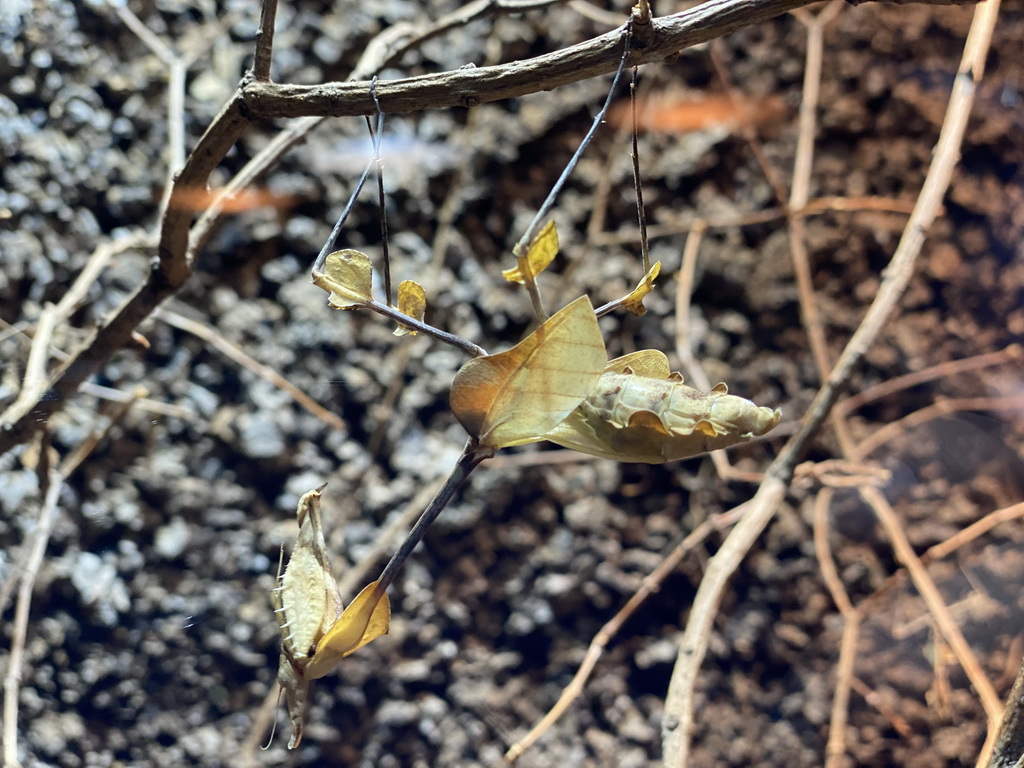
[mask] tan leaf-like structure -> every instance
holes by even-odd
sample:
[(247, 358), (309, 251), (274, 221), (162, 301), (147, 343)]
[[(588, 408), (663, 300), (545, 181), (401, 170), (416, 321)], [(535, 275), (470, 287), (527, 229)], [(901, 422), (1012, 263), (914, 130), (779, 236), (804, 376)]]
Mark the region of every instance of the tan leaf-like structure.
[(294, 734), (287, 747), (292, 750), (301, 743), (305, 716), (309, 704), (310, 682), (331, 672), (341, 659), (377, 637), (388, 632), (390, 620), (389, 597), (373, 583), (361, 591), (346, 610), (342, 611), (341, 598), (328, 561), (320, 511), (321, 487), (301, 496), (297, 510), (299, 533), (285, 572), (271, 595), (282, 639), (278, 681), (285, 695)]
[(293, 730), (289, 748), (295, 748), (301, 742), (305, 712), (309, 698), (309, 678), (306, 672), (307, 665), (322, 637), (341, 615), (341, 598), (329, 564), (321, 522), (320, 502), (323, 486), (301, 496), (297, 509), (299, 531), (293, 551), (279, 584), (272, 592), (272, 600), (282, 636), (282, 648), (277, 679), (284, 690)]
[[(398, 311), (421, 322), (424, 320), (426, 303), (425, 291), (419, 283), (407, 280), (400, 284), (398, 292)], [(414, 335), (418, 332), (410, 327), (400, 324), (393, 332), (395, 336)]]
[(314, 272), (312, 276), (313, 283), (329, 293), (328, 304), (333, 309), (352, 309), (361, 307), (372, 302), (372, 267), (368, 255), (352, 249), (346, 249), (331, 253), (327, 256), (323, 273)]
[(593, 390), (601, 377), (606, 359), (604, 342), (589, 297), (582, 296), (551, 317), (520, 343), (503, 353), (476, 358), (465, 364), (456, 375), (450, 397), (452, 410), (465, 429), (485, 447), (498, 448), (537, 441), (567, 417)]
[(555, 223), (551, 219), (530, 244), (525, 260), (513, 268), (502, 271), (502, 275), (508, 281), (522, 284), (526, 281), (521, 267), (525, 266), (535, 278), (551, 264), (558, 252), (559, 244)]
[(647, 310), (643, 303), (644, 298), (654, 289), (654, 281), (660, 273), (661, 264), (659, 260), (653, 265), (631, 293), (622, 300), (622, 305), (631, 313), (637, 316), (641, 316), (645, 314)]
[(332, 671), (339, 661), (378, 637), (388, 633), (390, 625), (390, 601), (385, 591), (378, 591), (378, 581), (364, 587), (321, 640), (312, 659), (307, 665), (306, 674), (309, 679), (317, 679)]
[(781, 417), (781, 411), (758, 406), (748, 400), (728, 394), (726, 384), (718, 384), (708, 394), (684, 385), (679, 373), (670, 373), (667, 358), (657, 350), (642, 350), (609, 362), (596, 387), (570, 415), (544, 436), (548, 441), (588, 454), (620, 461), (656, 464), (681, 459), (732, 445), (766, 433), (777, 425)]

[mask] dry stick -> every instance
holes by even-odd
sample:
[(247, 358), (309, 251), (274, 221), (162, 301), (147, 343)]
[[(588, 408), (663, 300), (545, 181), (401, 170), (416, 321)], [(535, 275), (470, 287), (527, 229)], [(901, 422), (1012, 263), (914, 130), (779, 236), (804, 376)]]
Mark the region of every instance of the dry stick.
[(159, 218), (162, 218), (169, 203), (174, 176), (184, 166), (185, 160), (184, 96), (187, 65), (179, 55), (156, 35), (125, 5), (108, 0), (108, 4), (112, 7), (119, 18), (158, 58), (168, 66), (168, 163), (165, 188), (159, 207)]
[[(147, 279), (71, 356), (51, 378), (48, 397), (27, 405), (0, 424), (0, 455), (20, 444), (86, 380), (129, 341), (135, 328), (157, 305), (180, 288), (191, 273), (194, 256), (209, 234), (214, 218), (205, 218), (191, 231), (192, 213), (178, 198), (205, 186), (210, 175), (253, 122), (276, 116), (357, 116), (374, 111), (366, 83), (331, 83), (318, 86), (284, 86), (250, 81), (239, 88), (201, 137), (172, 186), (171, 199), (162, 220), (157, 264)], [(610, 72), (617, 66), (620, 56), (621, 29), (555, 53), (499, 66), (461, 70), (380, 84), (381, 107), (387, 112), (474, 105), (553, 88)], [(713, 0), (682, 13), (651, 21), (649, 44), (631, 53), (633, 65), (660, 60), (675, 52), (809, 4), (815, 0)]]
[(40, 512), (29, 557), (21, 580), (12, 628), (12, 640), (7, 662), (7, 671), (4, 682), (3, 735), (3, 756), (5, 768), (14, 768), (20, 765), (17, 756), (17, 737), (18, 699), (23, 663), (23, 657), (33, 588), (46, 548), (57, 510), (57, 503), (65, 481), (55, 469), (49, 472), (49, 485)]
[[(910, 547), (902, 531), (898, 530), (895, 515), (878, 489), (860, 488), (860, 494), (880, 518), (901, 561), (905, 562), (917, 589), (923, 594), (940, 630), (978, 692), (989, 719), (989, 742), (994, 738), (993, 705), (998, 709), (999, 702), (991, 685), (927, 572)], [(823, 45), (822, 30), (830, 12), (833, 18), (840, 6), (834, 2), (814, 20), (806, 20), (807, 14), (802, 12), (795, 14), (808, 26), (808, 56), (800, 120), (801, 126), (792, 198), (793, 208), (806, 204), (813, 150), (813, 141)], [(816, 364), (823, 379), (830, 365), (824, 330), (814, 296), (803, 221), (791, 218), (789, 223), (791, 246), (799, 289), (801, 308)], [(839, 414), (833, 413), (833, 424), (843, 454), (857, 460), (866, 454), (855, 448), (847, 423)], [(961, 74), (969, 56), (973, 55), (970, 38), (966, 44)], [(953, 113), (954, 95), (951, 95), (947, 120)]]
[(896, 555), (906, 568), (915, 586), (922, 596), (944, 639), (953, 651), (980, 698), (988, 720), (989, 735), (982, 753), (984, 760), (979, 759), (979, 765), (988, 760), (1002, 714), (1002, 703), (952, 617), (937, 588), (908, 541), (898, 518), (883, 494), (877, 488), (862, 488), (859, 492), (866, 502), (872, 506), (893, 546)]
[[(951, 536), (946, 540), (931, 547), (919, 558), (923, 564), (945, 557), (988, 532), (998, 525), (1024, 516), (1024, 501), (989, 513), (974, 523)], [(904, 581), (907, 574), (904, 569), (900, 569), (887, 578), (885, 582), (861, 602), (861, 609), (864, 610), (875, 603)]]
[(514, 762), (542, 736), (561, 717), (576, 698), (581, 694), (586, 683), (608, 644), (618, 633), (627, 620), (640, 608), (647, 598), (658, 591), (663, 581), (674, 571), (685, 555), (706, 539), (712, 532), (724, 529), (740, 518), (745, 510), (745, 505), (741, 505), (726, 513), (704, 521), (671, 550), (651, 573), (645, 577), (640, 587), (621, 609), (600, 629), (591, 642), (583, 661), (557, 701), (545, 715), (525, 736), (510, 747), (505, 754), (505, 760), (510, 763)]
[(1001, 350), (981, 354), (953, 361), (945, 361), (921, 370), (899, 376), (868, 388), (838, 402), (835, 407), (836, 412), (845, 415), (870, 403), (901, 391), (933, 380), (950, 377), (957, 374), (1012, 362), (1020, 362), (1024, 356), (1024, 348), (1019, 344), (1011, 344)]
[[(812, 200), (802, 208), (789, 210), (788, 216), (805, 217), (831, 212), (849, 212), (874, 211), (910, 214), (914, 205), (906, 201), (876, 196), (850, 197), (827, 196)], [(766, 210), (718, 219), (697, 218), (689, 221), (648, 226), (649, 239), (689, 233), (698, 224), (708, 230), (726, 229), (763, 224), (787, 218), (787, 213), (783, 208), (772, 208)], [(601, 246), (625, 244), (635, 242), (639, 236), (638, 229), (621, 229), (613, 232), (599, 232), (592, 235), (592, 244)]]
[(214, 329), (202, 323), (185, 317), (171, 310), (161, 307), (152, 313), (154, 318), (203, 339), (231, 360), (249, 370), (288, 394), (302, 407), (332, 428), (341, 431), (346, 429), (345, 422), (338, 416), (325, 408), (273, 369), (257, 361), (241, 349), (227, 340)]
[[(808, 202), (815, 138), (823, 53), (823, 38), (824, 26), (838, 15), (843, 3), (833, 0), (816, 18), (805, 12), (793, 13), (807, 27), (807, 51), (800, 109), (798, 139), (788, 208), (802, 208)], [(801, 314), (820, 379), (824, 382), (831, 367), (824, 331), (814, 294), (809, 255), (806, 249), (806, 232), (804, 219), (788, 217), (790, 247), (800, 299)]]
[(724, 43), (719, 39), (712, 42), (709, 48), (709, 56), (717, 76), (722, 84), (732, 113), (741, 116), (738, 122), (738, 129), (749, 147), (771, 188), (778, 204), (784, 211), (788, 209), (784, 185), (781, 180), (781, 175), (774, 165), (769, 161), (757, 133), (754, 120), (741, 119), (747, 112), (743, 103), (744, 99), (734, 86), (724, 61)]
[[(87, 437), (66, 456), (58, 468), (61, 477), (68, 478), (92, 452), (96, 446), (136, 403), (140, 402), (146, 391), (143, 387), (138, 387), (126, 400), (112, 401), (115, 405), (107, 416), (98, 415), (103, 421), (91, 431)], [(29, 538), (23, 548), (13, 560), (16, 564), (12, 569), (7, 579), (0, 583), (0, 615), (5, 610), (18, 575), (25, 572), (27, 562), (35, 545), (35, 538)], [(31, 537), (39, 535), (40, 528), (38, 527), (32, 532)]]
[(256, 81), (269, 82), (272, 61), (273, 41), (277, 9), (277, 0), (264, 0), (261, 7), (261, 18), (255, 41), (254, 61), (252, 71), (252, 76)]
[(824, 422), (853, 371), (882, 330), (908, 285), (927, 230), (934, 220), (951, 177), (973, 99), (976, 81), (980, 77), (999, 2), (990, 0), (977, 8), (961, 66), (950, 100), (949, 107), (923, 188), (876, 296), (827, 379), (809, 407), (800, 431), (790, 439), (767, 471), (766, 478), (751, 501), (751, 509), (729, 536), (711, 561), (698, 590), (680, 646), (680, 651), (670, 684), (663, 730), (664, 764), (670, 767), (685, 765), (689, 749), (689, 736), (694, 718), (693, 690), (706, 650), (720, 598), (729, 579), (760, 534), (773, 517), (801, 453)]
[[(829, 725), (829, 736), (826, 748), (826, 767), (833, 768), (842, 761), (845, 753), (845, 730), (848, 717), (849, 695), (860, 625), (860, 614), (852, 605), (835, 568), (827, 540), (827, 515), (833, 492), (827, 489), (820, 492), (815, 505), (815, 544), (822, 576), (843, 618), (844, 626)], [(807, 29), (807, 49), (798, 124), (798, 137), (788, 209), (798, 209), (808, 204), (817, 124), (816, 116), (819, 103), (825, 26), (837, 17), (843, 4), (834, 0), (815, 16), (803, 9), (793, 12)], [(787, 220), (790, 247), (799, 294), (801, 314), (820, 379), (825, 381), (832, 366), (814, 292), (810, 261), (806, 245), (806, 221), (790, 215)], [(848, 430), (844, 422), (833, 413), (833, 420), (842, 445)]]
[(0, 423), (7, 421), (10, 415), (27, 408), (34, 402), (38, 402), (48, 386), (47, 365), (49, 358), (49, 346), (58, 318), (57, 306), (51, 304), (46, 304), (39, 317), (26, 365), (22, 386), (17, 397), (0, 418)]
[(997, 739), (988, 768), (1020, 768), (1024, 763), (1024, 662), (1022, 664), (1006, 701), (1005, 712)]
[(945, 557), (949, 554), (986, 533), (998, 525), (1024, 516), (1024, 501), (1016, 504), (991, 512), (950, 537), (944, 541), (929, 548), (922, 557), (923, 562)]
[(861, 616), (850, 600), (835, 565), (828, 539), (828, 514), (834, 492), (831, 488), (823, 488), (814, 501), (814, 541), (816, 554), (823, 579), (844, 620), (844, 624), (829, 726), (829, 737), (826, 747), (825, 768), (837, 768), (841, 765), (845, 752), (845, 732), (848, 715), (849, 698), (852, 681)]
[(913, 412), (898, 420), (885, 425), (855, 446), (851, 455), (859, 460), (869, 455), (885, 444), (911, 429), (933, 420), (956, 412), (969, 411), (1004, 410), (1018, 411), (1024, 407), (1024, 394), (1000, 397), (954, 398), (943, 400)]
[(33, 590), (57, 513), (57, 505), (60, 493), (68, 478), (100, 440), (107, 435), (115, 424), (132, 407), (130, 402), (117, 408), (105, 424), (93, 429), (80, 447), (66, 458), (57, 470), (49, 468), (48, 455), (48, 441), (42, 440), (40, 454), (43, 469), (40, 480), (44, 485), (44, 498), (20, 583), (12, 628), (12, 639), (4, 685), (3, 722), (2, 726), (3, 758), (5, 768), (14, 768), (20, 765), (17, 759), (17, 733), (18, 699), (23, 662), (23, 656)]
[[(620, 57), (624, 26), (582, 43), (530, 59), (492, 67), (478, 67), (379, 83), (378, 93), (385, 113), (408, 112), (456, 106), (471, 107), (484, 103), (514, 98), (607, 74), (615, 70)], [(652, 19), (649, 25), (644, 25), (646, 45), (630, 50), (630, 66), (661, 61), (685, 48), (714, 39), (732, 31), (764, 21), (796, 8), (811, 4), (812, 0), (713, 0), (675, 15)], [(249, 114), (260, 119), (317, 115), (340, 117), (373, 113), (374, 108), (365, 83), (344, 83), (332, 82), (316, 85), (289, 85), (250, 83), (241, 88), (241, 97)]]

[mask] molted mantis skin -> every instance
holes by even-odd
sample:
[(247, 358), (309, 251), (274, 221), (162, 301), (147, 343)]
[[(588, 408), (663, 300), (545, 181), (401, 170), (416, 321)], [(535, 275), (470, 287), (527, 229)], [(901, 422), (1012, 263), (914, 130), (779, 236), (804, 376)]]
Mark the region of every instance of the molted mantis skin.
[(670, 373), (667, 358), (657, 350), (644, 350), (610, 361), (597, 386), (576, 410), (543, 438), (562, 446), (600, 457), (623, 461), (657, 464), (680, 459), (729, 446), (764, 434), (778, 424), (782, 413), (729, 394), (725, 384), (718, 384), (707, 394), (685, 385), (679, 373)]
[(341, 615), (341, 598), (328, 561), (320, 514), (322, 486), (302, 496), (297, 509), (299, 532), (293, 552), (278, 586), (272, 591), (271, 596), (282, 637), (282, 646), (277, 679), (285, 695), (293, 732), (288, 748), (295, 748), (301, 742), (305, 712), (308, 703), (310, 680), (315, 677), (306, 674), (306, 669), (320, 640)]

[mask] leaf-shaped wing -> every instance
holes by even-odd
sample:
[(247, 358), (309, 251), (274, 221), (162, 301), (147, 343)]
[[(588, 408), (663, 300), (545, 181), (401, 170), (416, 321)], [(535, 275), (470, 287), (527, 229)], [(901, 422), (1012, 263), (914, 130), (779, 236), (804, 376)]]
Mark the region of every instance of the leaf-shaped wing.
[(378, 581), (365, 586), (322, 639), (315, 654), (306, 667), (307, 679), (318, 679), (331, 671), (341, 659), (366, 644), (389, 631), (391, 611), (388, 595), (383, 591), (378, 591)]
[(474, 359), (465, 364), (456, 375), (451, 391), (450, 401), (454, 414), (469, 434), (478, 438), (482, 446), (498, 448), (536, 441), (560, 422), (579, 405), (599, 381), (606, 361), (604, 342), (589, 297), (583, 296), (556, 313), (521, 342), (505, 352)]
[(670, 364), (665, 354), (658, 350), (649, 349), (636, 351), (611, 360), (605, 366), (604, 373), (626, 373), (627, 368), (639, 376), (654, 379), (668, 379), (671, 374)]
[(345, 249), (327, 255), (324, 273), (313, 272), (312, 282), (329, 293), (328, 305), (335, 309), (349, 309), (361, 307), (372, 301), (372, 267), (368, 255), (352, 249)]
[(549, 266), (557, 254), (559, 246), (557, 232), (553, 219), (547, 223), (530, 244), (525, 260), (520, 260), (517, 266), (508, 270), (503, 270), (502, 275), (508, 281), (522, 284), (525, 280), (522, 269), (523, 265), (529, 270), (531, 275), (535, 277)]
[[(398, 292), (398, 310), (409, 317), (422, 322), (425, 314), (426, 301), (424, 289), (416, 282), (407, 280), (400, 284)], [(395, 336), (414, 335), (418, 332), (409, 327), (400, 324), (393, 332)]]

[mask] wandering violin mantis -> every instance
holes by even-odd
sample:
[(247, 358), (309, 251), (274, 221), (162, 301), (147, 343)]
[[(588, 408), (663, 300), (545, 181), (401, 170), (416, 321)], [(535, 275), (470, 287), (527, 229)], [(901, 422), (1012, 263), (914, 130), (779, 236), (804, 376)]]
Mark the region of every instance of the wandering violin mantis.
[[(365, 587), (344, 611), (329, 564), (320, 519), (320, 488), (303, 495), (298, 506), (299, 533), (291, 558), (272, 595), (282, 639), (278, 680), (286, 698), (293, 727), (290, 749), (300, 742), (311, 681), (327, 674), (346, 656), (388, 631), (390, 612), (387, 589), (428, 528), (475, 466), (501, 448), (545, 441), (599, 457), (629, 462), (663, 463), (722, 448), (765, 434), (779, 423), (781, 412), (730, 394), (723, 383), (704, 393), (685, 385), (661, 351), (645, 349), (609, 361), (597, 317), (619, 308), (642, 316), (644, 298), (652, 289), (661, 264), (647, 265), (646, 240), (642, 241), (646, 274), (631, 294), (595, 310), (588, 296), (581, 296), (547, 318), (534, 279), (551, 264), (559, 249), (555, 223), (539, 224), (607, 109), (628, 53), (628, 42), (610, 95), (583, 143), (515, 249), (516, 267), (503, 273), (506, 280), (525, 285), (541, 324), (506, 352), (490, 354), (477, 345), (424, 323), (426, 300), (422, 287), (408, 280), (399, 287), (397, 308), (390, 304), (390, 269), (385, 262), (385, 303), (374, 299), (370, 258), (356, 250), (329, 251), (371, 167), (367, 168), (313, 268), (312, 282), (328, 293), (328, 307), (341, 310), (367, 308), (397, 323), (396, 335), (423, 332), (473, 357), (456, 373), (450, 393), (451, 410), (470, 437), (450, 476), (376, 580)], [(382, 113), (378, 112), (374, 158), (378, 158)]]

